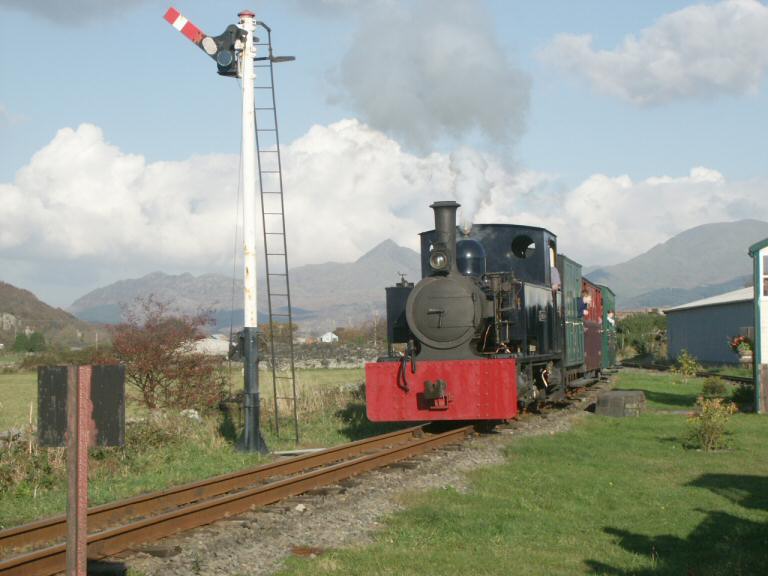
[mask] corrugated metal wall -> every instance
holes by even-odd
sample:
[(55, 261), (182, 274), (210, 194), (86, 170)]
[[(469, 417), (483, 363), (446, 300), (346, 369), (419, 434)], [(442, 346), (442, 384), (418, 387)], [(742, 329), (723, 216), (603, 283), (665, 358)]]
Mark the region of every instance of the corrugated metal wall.
[(749, 301), (717, 305), (668, 312), (668, 354), (670, 359), (674, 360), (684, 348), (701, 362), (721, 362), (734, 363), (738, 362), (738, 356), (730, 350), (728, 343), (729, 339), (742, 333), (745, 327), (754, 327), (754, 303)]

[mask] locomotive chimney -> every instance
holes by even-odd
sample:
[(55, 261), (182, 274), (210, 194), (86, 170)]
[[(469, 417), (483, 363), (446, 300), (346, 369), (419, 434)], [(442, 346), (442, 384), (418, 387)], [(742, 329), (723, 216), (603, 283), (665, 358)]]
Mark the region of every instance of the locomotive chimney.
[(441, 246), (448, 258), (448, 268), (446, 272), (457, 272), (456, 257), (456, 237), (457, 223), (456, 214), (460, 204), (454, 201), (438, 201), (429, 206), (434, 210), (435, 220), (436, 245)]

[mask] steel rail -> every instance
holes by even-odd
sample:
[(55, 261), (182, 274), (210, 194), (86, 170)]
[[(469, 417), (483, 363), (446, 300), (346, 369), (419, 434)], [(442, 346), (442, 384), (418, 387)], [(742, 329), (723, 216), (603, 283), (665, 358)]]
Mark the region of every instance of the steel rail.
[[(421, 432), (423, 427), (417, 426), (341, 445), (288, 460), (266, 464), (203, 480), (94, 507), (88, 510), (88, 528), (94, 531), (134, 518), (158, 513), (168, 509), (247, 487), (271, 477), (292, 474), (355, 455), (390, 444), (405, 442), (416, 433)], [(13, 549), (26, 548), (62, 539), (66, 536), (66, 515), (60, 515), (0, 531), (0, 553), (4, 554)]]
[[(133, 546), (197, 527), (305, 492), (313, 488), (329, 484), (415, 455), (445, 445), (459, 442), (472, 430), (473, 426), (466, 426), (443, 433), (419, 438), (412, 434), (411, 442), (397, 444), (374, 453), (365, 455), (281, 480), (212, 498), (122, 526), (105, 530), (88, 536), (88, 559), (97, 559), (116, 554)], [(0, 576), (49, 576), (63, 570), (67, 550), (63, 543), (0, 561)]]

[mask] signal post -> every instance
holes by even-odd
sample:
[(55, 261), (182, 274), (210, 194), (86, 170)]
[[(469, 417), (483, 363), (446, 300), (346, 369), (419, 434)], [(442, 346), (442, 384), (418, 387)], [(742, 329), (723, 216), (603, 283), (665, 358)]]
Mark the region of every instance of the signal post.
[(165, 20), (216, 61), (219, 75), (240, 78), (242, 86), (242, 145), (241, 178), (243, 189), (243, 233), (244, 327), (238, 343), (244, 360), (244, 393), (245, 428), (241, 447), (247, 451), (268, 452), (260, 430), (259, 355), (259, 340), (257, 298), (257, 268), (256, 245), (257, 223), (256, 215), (257, 205), (256, 196), (257, 174), (256, 129), (254, 86), (255, 77), (254, 60), (270, 60), (274, 62), (292, 60), (292, 57), (273, 57), (271, 53), (267, 57), (256, 58), (254, 30), (260, 22), (256, 22), (254, 13), (247, 10), (240, 12), (238, 25), (229, 25), (221, 36), (209, 37), (172, 7), (165, 13)]

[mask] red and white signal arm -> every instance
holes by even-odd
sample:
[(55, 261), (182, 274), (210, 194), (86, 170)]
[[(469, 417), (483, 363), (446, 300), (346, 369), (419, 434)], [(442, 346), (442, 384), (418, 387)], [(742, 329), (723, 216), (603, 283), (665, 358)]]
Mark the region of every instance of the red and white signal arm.
[(196, 45), (205, 51), (208, 55), (213, 57), (218, 50), (218, 46), (212, 37), (208, 36), (179, 12), (176, 8), (170, 7), (163, 18), (168, 22)]

